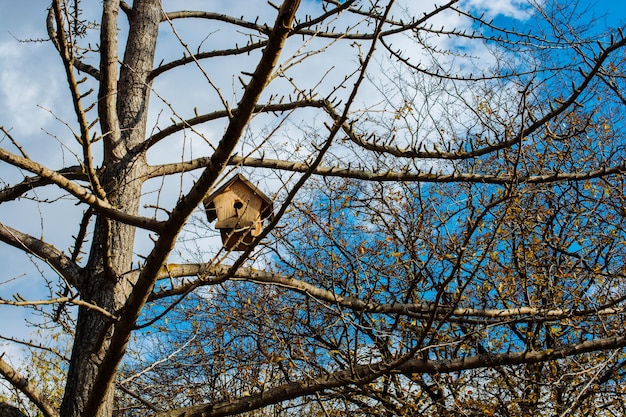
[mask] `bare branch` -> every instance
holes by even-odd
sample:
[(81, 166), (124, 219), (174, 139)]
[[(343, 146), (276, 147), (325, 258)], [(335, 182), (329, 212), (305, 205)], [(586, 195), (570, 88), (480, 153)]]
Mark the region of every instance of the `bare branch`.
[(80, 288), (81, 282), (81, 268), (62, 252), (52, 245), (45, 242), (30, 235), (23, 233), (0, 222), (0, 240), (10, 245), (27, 253), (32, 254), (43, 260), (49, 265), (62, 277), (70, 284), (76, 288)]
[[(224, 416), (237, 414), (258, 409), (266, 405), (307, 395), (348, 384), (353, 384), (357, 385), (369, 383), (383, 369), (387, 367), (387, 363), (381, 361), (367, 365), (355, 365), (352, 370), (339, 371), (330, 374), (279, 386), (249, 397), (217, 404), (206, 404), (183, 408), (155, 414), (154, 417), (203, 417)], [(598, 350), (607, 350), (623, 348), (626, 344), (626, 336), (622, 336), (583, 342), (579, 344), (566, 346), (560, 349), (505, 353), (501, 354), (487, 354), (451, 360), (441, 360), (411, 359), (399, 365), (396, 372), (408, 375), (417, 374), (443, 374), (478, 368), (537, 363), (548, 360), (555, 360)]]
[(74, 65), (75, 57), (72, 49), (74, 45), (65, 38), (63, 27), (63, 16), (62, 7), (59, 1), (53, 1), (53, 5), (50, 9), (50, 13), (53, 13), (55, 18), (57, 27), (62, 29), (56, 33), (57, 44), (56, 44), (63, 62), (67, 81), (72, 97), (75, 112), (80, 128), (80, 136), (76, 135), (76, 140), (80, 143), (83, 151), (83, 158), (82, 162), (89, 179), (92, 189), (99, 198), (106, 199), (106, 194), (100, 184), (94, 163), (92, 154), (90, 128), (90, 124), (87, 119), (86, 112), (82, 104), (84, 95), (79, 91), (79, 87), (74, 72)]
[(0, 149), (0, 160), (29, 171), (57, 185), (76, 197), (82, 202), (91, 206), (97, 211), (102, 213), (111, 218), (129, 224), (144, 228), (148, 230), (157, 231), (161, 230), (161, 224), (156, 220), (139, 216), (135, 216), (124, 213), (116, 209), (107, 202), (102, 200), (86, 189), (77, 184), (66, 177), (59, 172), (51, 170), (31, 160), (13, 154), (3, 149)]
[(267, 41), (258, 41), (244, 46), (222, 50), (196, 53), (192, 56), (188, 56), (160, 65), (152, 71), (149, 77), (149, 80), (153, 80), (158, 76), (170, 70), (201, 60), (215, 57), (234, 56), (249, 53), (255, 50), (263, 49), (267, 45)]
[[(37, 188), (46, 186), (55, 183), (48, 178), (37, 176), (32, 177), (28, 177), (18, 184), (0, 190), (0, 202), (12, 201), (21, 197), (30, 191)], [(57, 171), (58, 173), (69, 180), (80, 180), (85, 181), (89, 179), (80, 166), (74, 166), (72, 167), (64, 168)]]
[(184, 283), (172, 289), (158, 291), (150, 297), (150, 301), (188, 293), (193, 289), (205, 285), (214, 285), (223, 283), (226, 278), (235, 281), (239, 280), (261, 284), (268, 284), (295, 291), (326, 303), (357, 311), (382, 314), (399, 315), (422, 319), (434, 316), (440, 318), (474, 318), (495, 319), (499, 321), (513, 318), (524, 321), (529, 320), (535, 321), (560, 319), (593, 315), (598, 316), (620, 315), (626, 313), (626, 307), (604, 306), (599, 306), (593, 309), (584, 310), (548, 309), (536, 307), (521, 307), (505, 309), (483, 309), (460, 307), (449, 307), (445, 304), (425, 303), (421, 304), (399, 303), (391, 303), (387, 304), (370, 301), (366, 301), (350, 296), (343, 296), (315, 285), (282, 274), (264, 271), (251, 268), (239, 268), (233, 273), (229, 273), (232, 267), (224, 265), (217, 266), (209, 264), (169, 264), (161, 268), (158, 279), (167, 279), (189, 277), (197, 277), (197, 279)]
[(23, 300), (15, 301), (0, 299), (0, 305), (17, 306), (29, 306), (33, 307), (46, 305), (63, 304), (71, 304), (84, 307), (96, 311), (105, 317), (112, 320), (117, 320), (115, 315), (96, 305), (73, 297), (59, 297), (57, 298), (53, 298), (42, 300)]
[(26, 395), (39, 409), (45, 417), (58, 417), (59, 415), (57, 411), (52, 406), (47, 399), (45, 393), (40, 392), (35, 383), (22, 376), (8, 363), (3, 359), (4, 353), (0, 357), (0, 374), (13, 386), (18, 390)]
[(162, 22), (178, 19), (186, 19), (193, 18), (211, 20), (219, 21), (241, 27), (254, 30), (266, 35), (269, 35), (271, 31), (268, 25), (262, 25), (236, 18), (227, 15), (205, 11), (174, 11), (172, 12), (165, 12), (162, 19)]
[(117, 88), (118, 66), (117, 18), (120, 5), (120, 0), (115, 0), (104, 3), (102, 21), (100, 45), (101, 54), (100, 61), (100, 85), (98, 94), (98, 98), (100, 102), (98, 109), (103, 134), (106, 142), (113, 149), (119, 141), (120, 135), (119, 128), (120, 124), (117, 113)]
[[(239, 111), (233, 108), (230, 112), (226, 110), (217, 111), (192, 118), (183, 121), (169, 126), (151, 136), (142, 143), (141, 148), (143, 152), (162, 140), (176, 133), (194, 126), (211, 121), (229, 117), (229, 113)], [(267, 113), (277, 113), (289, 111), (296, 109), (309, 107), (320, 108), (326, 104), (323, 100), (305, 100), (307, 99), (294, 102), (278, 104), (269, 103), (256, 105), (252, 114)]]
[[(55, 7), (50, 7), (48, 11), (47, 20), (46, 22), (47, 26), (48, 36), (55, 46), (57, 50), (61, 53), (62, 50), (59, 35), (56, 28), (57, 24), (56, 22), (57, 20), (55, 11)], [(74, 59), (71, 64), (78, 70), (87, 74), (88, 74), (97, 80), (100, 78), (100, 72), (94, 67), (85, 63), (78, 59)]]
[[(374, 172), (369, 170), (337, 167), (327, 167), (321, 166), (314, 170), (313, 174), (321, 176), (350, 178), (374, 182), (401, 181), (431, 183), (451, 183), (456, 182), (494, 184), (506, 185), (511, 184), (545, 184), (569, 181), (579, 181), (626, 173), (626, 162), (616, 166), (570, 173), (555, 173), (540, 175), (496, 175), (465, 173), (459, 173), (445, 174), (433, 172), (418, 172), (394, 171)], [(277, 169), (293, 172), (306, 172), (309, 166), (303, 163), (265, 158), (256, 158), (233, 156), (228, 163), (235, 166), (258, 167)], [(153, 172), (169, 173), (195, 169), (203, 166), (207, 161), (202, 158), (186, 163), (166, 165)]]

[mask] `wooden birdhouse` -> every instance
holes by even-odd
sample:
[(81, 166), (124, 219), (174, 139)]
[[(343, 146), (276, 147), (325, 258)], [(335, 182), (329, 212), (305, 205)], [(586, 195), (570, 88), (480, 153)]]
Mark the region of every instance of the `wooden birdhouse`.
[(273, 217), (273, 202), (241, 174), (237, 174), (204, 200), (204, 205), (208, 221), (211, 222), (217, 219), (215, 226), (220, 231), (223, 244), (226, 249), (234, 251), (242, 251), (248, 248), (251, 242), (261, 233), (263, 220)]

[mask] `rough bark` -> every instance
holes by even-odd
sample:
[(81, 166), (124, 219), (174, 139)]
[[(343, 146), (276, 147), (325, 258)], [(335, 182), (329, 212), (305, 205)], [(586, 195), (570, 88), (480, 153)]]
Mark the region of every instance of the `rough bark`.
[[(124, 59), (117, 83), (117, 26), (116, 22), (119, 6), (118, 1), (105, 1), (102, 29), (102, 52), (100, 94), (101, 102), (100, 113), (102, 130), (105, 134), (105, 165), (101, 179), (102, 186), (110, 203), (119, 210), (132, 215), (137, 215), (141, 193), (142, 178), (145, 168), (145, 155), (134, 151), (145, 137), (149, 85), (147, 78), (152, 68), (161, 7), (158, 0), (143, 1), (135, 1), (130, 16), (130, 29)], [(108, 416), (112, 415), (113, 393), (111, 384), (97, 386), (96, 381), (112, 335), (115, 329), (115, 323), (98, 313), (81, 307), (78, 315), (76, 332), (64, 398), (60, 415), (70, 417), (83, 415)], [(96, 222), (90, 255), (80, 289), (81, 298), (113, 312), (120, 310), (124, 305), (133, 285), (132, 275), (126, 274), (131, 266), (136, 227), (100, 216)]]

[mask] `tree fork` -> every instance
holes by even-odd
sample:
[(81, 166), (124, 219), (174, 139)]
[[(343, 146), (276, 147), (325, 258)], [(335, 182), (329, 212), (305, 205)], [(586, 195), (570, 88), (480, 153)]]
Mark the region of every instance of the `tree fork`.
[[(101, 40), (102, 51), (99, 112), (102, 131), (105, 137), (104, 167), (100, 179), (110, 203), (125, 214), (136, 215), (139, 208), (145, 163), (144, 155), (133, 151), (145, 138), (149, 85), (147, 79), (152, 67), (161, 12), (160, 0), (135, 1), (129, 17), (130, 26), (124, 59), (118, 82), (117, 33), (117, 20), (120, 1), (104, 1)], [(103, 417), (112, 415), (114, 389), (111, 384), (99, 382), (98, 375), (103, 371), (102, 362), (110, 345), (110, 339), (115, 329), (115, 323), (98, 313), (85, 308), (79, 308), (76, 333), (61, 412), (62, 417), (89, 416)], [(91, 251), (79, 291), (81, 298), (114, 313), (123, 308), (134, 284), (131, 279), (137, 275), (126, 274), (131, 266), (136, 227), (98, 215)]]

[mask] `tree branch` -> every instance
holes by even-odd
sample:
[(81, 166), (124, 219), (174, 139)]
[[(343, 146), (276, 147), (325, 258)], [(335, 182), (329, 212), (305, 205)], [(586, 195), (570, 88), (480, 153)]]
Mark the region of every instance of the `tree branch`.
[(119, 128), (120, 124), (117, 112), (117, 84), (119, 59), (118, 54), (117, 27), (117, 21), (120, 4), (120, 0), (104, 1), (100, 35), (100, 72), (98, 98), (99, 102), (98, 109), (98, 113), (103, 136), (108, 148), (109, 152), (118, 146), (120, 136), (120, 132)]
[(46, 262), (49, 265), (68, 283), (76, 288), (80, 288), (81, 280), (81, 268), (62, 252), (52, 245), (41, 240), (12, 228), (0, 222), (0, 240), (10, 245), (27, 253), (32, 254)]
[(218, 21), (257, 31), (262, 34), (269, 35), (271, 31), (269, 26), (266, 24), (263, 25), (237, 18), (228, 15), (206, 11), (190, 11), (185, 10), (181, 11), (166, 12), (161, 20), (162, 22), (170, 20), (195, 18)]
[(118, 210), (106, 201), (102, 200), (85, 188), (77, 184), (66, 177), (59, 172), (52, 170), (34, 161), (19, 156), (0, 148), (0, 160), (33, 173), (40, 176), (43, 180), (47, 180), (65, 190), (76, 197), (82, 202), (91, 206), (96, 211), (103, 214), (108, 217), (130, 225), (157, 232), (162, 230), (162, 224), (154, 219), (138, 216), (131, 215)]
[[(314, 170), (315, 175), (334, 177), (352, 178), (367, 181), (381, 182), (391, 181), (396, 182), (400, 181), (442, 183), (463, 182), (506, 185), (527, 183), (532, 184), (541, 184), (568, 181), (580, 181), (618, 174), (626, 172), (626, 161), (621, 164), (610, 167), (580, 172), (564, 173), (554, 173), (539, 175), (497, 175), (466, 173), (460, 173), (444, 174), (418, 171), (416, 172), (396, 171), (375, 172), (364, 169), (356, 169), (337, 167), (327, 167), (321, 166)], [(264, 158), (255, 158), (234, 156), (229, 161), (230, 165), (276, 169), (294, 172), (307, 172), (309, 166), (305, 163), (287, 161)], [(191, 169), (194, 164), (201, 166), (202, 158), (186, 164), (184, 168)]]
[(245, 46), (228, 49), (197, 53), (192, 56), (185, 56), (182, 58), (160, 65), (152, 71), (148, 78), (148, 81), (152, 81), (158, 76), (168, 71), (199, 60), (217, 57), (231, 56), (249, 53), (255, 50), (264, 48), (267, 44), (267, 41), (259, 41)]
[(114, 321), (118, 319), (115, 315), (96, 305), (73, 297), (60, 297), (35, 301), (24, 300), (16, 301), (7, 300), (0, 298), (0, 305), (19, 306), (36, 306), (58, 304), (72, 304), (96, 311), (105, 317)]
[[(230, 111), (225, 110), (217, 111), (192, 118), (183, 121), (169, 126), (148, 138), (140, 147), (143, 152), (162, 140), (178, 132), (209, 121), (221, 119), (229, 117), (231, 112), (238, 112), (237, 108)], [(281, 104), (268, 103), (256, 105), (253, 111), (253, 114), (291, 111), (295, 109), (308, 107), (319, 108), (326, 106), (325, 100), (310, 100), (306, 99), (299, 101)]]
[[(523, 138), (528, 136), (545, 126), (552, 120), (563, 113), (572, 106), (600, 72), (605, 61), (616, 51), (626, 45), (626, 38), (622, 38), (604, 49), (595, 59), (592, 68), (586, 73), (582, 73), (583, 78), (578, 85), (573, 85), (571, 93), (567, 98), (558, 101), (559, 106), (551, 107), (550, 111), (532, 122), (529, 126), (524, 128), (516, 135), (506, 140), (468, 151), (450, 151), (428, 150), (419, 148), (402, 149), (396, 146), (391, 146), (369, 141), (353, 131), (349, 126), (344, 125), (344, 130), (350, 139), (357, 145), (368, 150), (397, 157), (412, 158), (455, 160), (468, 159), (489, 154), (500, 150), (509, 148), (521, 142)], [(339, 116), (330, 105), (325, 108), (331, 117), (336, 120)]]
[[(58, 52), (62, 52), (61, 46), (59, 42), (59, 36), (57, 33), (55, 21), (56, 20), (55, 7), (49, 7), (48, 12), (46, 23), (49, 38), (53, 43)], [(94, 79), (99, 80), (100, 76), (100, 72), (96, 68), (81, 61), (77, 59), (73, 59), (72, 64), (76, 69), (89, 75), (93, 77)]]
[(100, 184), (93, 161), (90, 132), (90, 124), (87, 119), (87, 114), (82, 104), (82, 100), (84, 96), (79, 90), (79, 83), (76, 79), (74, 72), (74, 66), (73, 62), (75, 61), (73, 46), (66, 38), (63, 29), (62, 6), (58, 1), (54, 1), (50, 10), (54, 10), (54, 15), (58, 28), (62, 28), (57, 33), (58, 46), (59, 53), (63, 62), (69, 89), (71, 93), (75, 113), (80, 129), (80, 136), (75, 135), (83, 150), (83, 162), (84, 168), (88, 176), (92, 189), (99, 198), (106, 199), (106, 194)]
[[(169, 70), (200, 60), (216, 57), (238, 55), (245, 53), (249, 53), (254, 50), (264, 48), (267, 44), (267, 40), (263, 40), (256, 42), (250, 42), (244, 46), (227, 49), (202, 52), (160, 65), (149, 75), (149, 81)], [(162, 21), (189, 18), (195, 18), (220, 21), (256, 31), (263, 34), (268, 35), (270, 31), (269, 27), (265, 24), (247, 21), (222, 14), (204, 11), (175, 11), (164, 13)], [(305, 28), (313, 26), (349, 8), (351, 4), (355, 3), (355, 0), (348, 0), (318, 17), (296, 25), (290, 35), (297, 34), (305, 34), (311, 36), (318, 36), (321, 32), (318, 30), (310, 30), (305, 32)], [(344, 38), (336, 34), (330, 38)], [(371, 35), (365, 38), (361, 37), (360, 39), (372, 39)]]
[[(560, 172), (538, 175), (498, 175), (467, 173), (457, 173), (445, 174), (430, 171), (426, 172), (422, 171), (373, 171), (363, 168), (352, 168), (320, 166), (313, 170), (313, 175), (328, 177), (338, 177), (355, 179), (374, 182), (397, 182), (448, 183), (470, 183), (503, 185), (532, 184), (545, 184), (569, 181), (581, 181), (626, 173), (626, 162), (619, 165), (580, 172)], [(250, 167), (274, 169), (292, 172), (303, 173), (308, 172), (311, 168), (308, 163), (273, 159), (233, 156), (228, 160), (228, 165)], [(210, 157), (203, 157), (185, 162), (159, 165), (151, 168), (148, 174), (149, 178), (186, 172), (205, 167), (210, 161)]]
[(216, 266), (209, 264), (169, 264), (161, 268), (158, 279), (177, 278), (196, 276), (198, 280), (185, 283), (173, 289), (159, 291), (150, 297), (151, 301), (187, 293), (197, 287), (222, 283), (226, 277), (233, 280), (238, 280), (261, 284), (268, 284), (286, 288), (328, 303), (357, 311), (384, 314), (397, 314), (417, 318), (428, 318), (434, 315), (445, 318), (462, 318), (501, 319), (518, 318), (535, 321), (548, 320), (553, 320), (592, 315), (596, 316), (607, 315), (616, 315), (626, 313), (626, 307), (620, 307), (613, 305), (601, 306), (588, 310), (549, 309), (533, 307), (522, 307), (503, 309), (480, 309), (464, 307), (451, 308), (441, 304), (431, 303), (393, 303), (383, 304), (370, 301), (366, 302), (358, 298), (340, 295), (336, 293), (285, 275), (249, 268), (240, 268), (234, 273), (227, 275), (232, 267), (222, 265)]
[[(21, 197), (29, 191), (41, 187), (53, 184), (53, 181), (48, 178), (37, 176), (28, 177), (18, 184), (6, 187), (2, 190), (0, 190), (0, 202), (12, 201)], [(89, 180), (87, 175), (80, 166), (74, 166), (72, 167), (64, 168), (58, 171), (57, 172), (69, 180)]]
[(406, 375), (421, 374), (440, 374), (489, 367), (507, 366), (538, 363), (596, 351), (601, 351), (622, 348), (626, 346), (626, 336), (592, 340), (554, 350), (550, 349), (524, 352), (514, 352), (498, 354), (487, 354), (470, 357), (447, 360), (410, 359), (401, 363), (393, 369), (388, 369), (388, 363), (383, 361), (366, 365), (354, 365), (351, 369), (340, 371), (310, 379), (281, 385), (258, 394), (216, 404), (205, 404), (178, 409), (156, 414), (154, 417), (211, 417), (232, 415), (259, 409), (265, 406), (308, 395), (349, 384), (360, 385), (371, 382), (380, 373), (390, 374), (395, 373), (401, 373)]
[(2, 358), (4, 354), (0, 355), (0, 373), (11, 385), (24, 394), (36, 405), (45, 417), (58, 417), (58, 412), (52, 407), (45, 394), (40, 392), (34, 382), (29, 380), (20, 374), (9, 364)]

